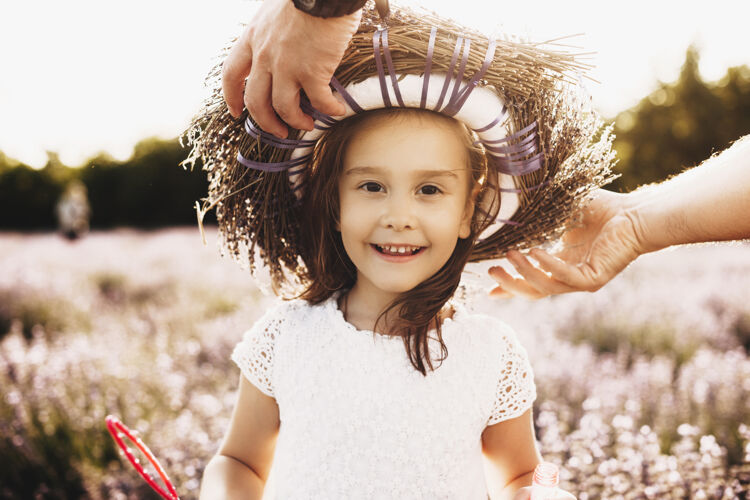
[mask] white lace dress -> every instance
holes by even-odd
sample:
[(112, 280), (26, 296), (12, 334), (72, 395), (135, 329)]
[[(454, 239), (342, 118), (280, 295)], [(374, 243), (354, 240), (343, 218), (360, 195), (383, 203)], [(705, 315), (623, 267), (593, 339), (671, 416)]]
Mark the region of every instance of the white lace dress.
[(267, 311), (244, 336), (231, 355), (245, 377), (278, 404), (281, 423), (271, 472), (276, 499), (488, 499), (481, 452), (481, 435), (486, 426), (519, 416), (531, 407), (536, 395), (532, 371), (525, 351), (510, 328), (495, 317), (470, 313), (459, 303), (453, 302), (454, 316), (443, 323), (442, 333), (449, 354), (442, 364), (436, 361), (441, 356), (439, 343), (432, 337), (430, 346), (435, 371), (423, 376), (410, 363), (401, 338), (360, 330), (347, 322), (337, 307), (338, 292), (328, 300), (312, 307), (302, 300), (282, 302)]

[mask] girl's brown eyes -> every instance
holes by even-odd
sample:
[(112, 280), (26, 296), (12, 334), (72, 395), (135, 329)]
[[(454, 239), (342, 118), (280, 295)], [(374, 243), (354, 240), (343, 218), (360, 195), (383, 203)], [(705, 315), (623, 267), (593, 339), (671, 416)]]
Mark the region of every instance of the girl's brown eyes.
[[(359, 189), (365, 188), (366, 191), (373, 193), (380, 192), (377, 190), (383, 187), (379, 184), (374, 182), (366, 182), (359, 187)], [(433, 195), (438, 194), (443, 192), (436, 186), (432, 185), (424, 185), (419, 189), (424, 190), (423, 194), (429, 195)], [(375, 187), (375, 190), (370, 189), (370, 187)]]
[(378, 184), (373, 182), (366, 182), (368, 183), (364, 183), (360, 188), (365, 187), (366, 191), (371, 192), (376, 192), (378, 191), (373, 191), (367, 188), (367, 186), (376, 186), (377, 188), (382, 187)]
[(423, 189), (428, 189), (433, 190), (433, 191), (429, 193), (424, 193), (427, 194), (437, 194), (441, 192), (441, 191), (437, 186), (431, 185), (426, 185), (421, 188)]

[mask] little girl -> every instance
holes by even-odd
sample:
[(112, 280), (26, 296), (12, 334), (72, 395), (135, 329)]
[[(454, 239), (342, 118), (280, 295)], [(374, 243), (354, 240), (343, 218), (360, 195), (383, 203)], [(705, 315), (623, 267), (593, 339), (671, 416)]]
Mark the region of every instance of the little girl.
[[(438, 18), (401, 11), (391, 16), (387, 29), (368, 11), (331, 84), (347, 105), (347, 115), (334, 120), (305, 105), (316, 120), (316, 129), (282, 140), (265, 133), (248, 117), (235, 121), (216, 96), (196, 122), (193, 159), (201, 158), (210, 180), (209, 206), (216, 206), (224, 247), (257, 276), (260, 267), (269, 271), (275, 293), (293, 295), (265, 312), (231, 354), (241, 373), (237, 401), (224, 442), (205, 470), (200, 498), (261, 498), (273, 462), (277, 498), (342, 499), (378, 498), (529, 499), (532, 472), (541, 459), (535, 443), (531, 408), (536, 396), (532, 371), (524, 350), (509, 327), (493, 316), (471, 313), (454, 297), (466, 262), (499, 257), (509, 249), (533, 245), (556, 237), (590, 191), (609, 180), (611, 137), (597, 132), (596, 117), (582, 110), (560, 81), (576, 61), (529, 44), (488, 40)], [(574, 498), (561, 489), (556, 498)]]

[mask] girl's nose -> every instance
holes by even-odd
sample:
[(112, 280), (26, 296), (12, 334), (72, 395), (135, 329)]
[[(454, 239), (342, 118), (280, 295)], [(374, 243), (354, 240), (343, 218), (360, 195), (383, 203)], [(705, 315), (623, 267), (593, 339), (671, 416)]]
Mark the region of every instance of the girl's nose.
[(407, 229), (413, 229), (417, 227), (416, 216), (410, 202), (405, 201), (393, 200), (387, 204), (381, 220), (383, 226), (397, 231), (401, 231)]

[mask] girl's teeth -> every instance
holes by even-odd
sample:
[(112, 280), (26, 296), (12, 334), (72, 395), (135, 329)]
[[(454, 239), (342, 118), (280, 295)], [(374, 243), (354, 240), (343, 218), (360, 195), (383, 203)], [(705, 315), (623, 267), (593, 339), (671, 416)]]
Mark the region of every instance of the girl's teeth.
[(393, 254), (402, 254), (404, 255), (413, 253), (421, 247), (401, 247), (381, 246), (377, 246), (382, 251), (387, 252)]

